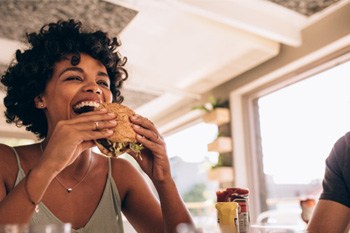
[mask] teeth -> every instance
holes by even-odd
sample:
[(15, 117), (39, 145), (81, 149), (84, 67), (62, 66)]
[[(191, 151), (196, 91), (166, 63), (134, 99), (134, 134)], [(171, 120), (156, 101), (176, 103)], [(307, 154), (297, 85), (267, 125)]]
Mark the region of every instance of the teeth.
[(84, 101), (74, 106), (75, 109), (79, 109), (86, 106), (93, 107), (97, 108), (97, 106), (98, 108), (100, 104), (96, 102), (92, 101)]

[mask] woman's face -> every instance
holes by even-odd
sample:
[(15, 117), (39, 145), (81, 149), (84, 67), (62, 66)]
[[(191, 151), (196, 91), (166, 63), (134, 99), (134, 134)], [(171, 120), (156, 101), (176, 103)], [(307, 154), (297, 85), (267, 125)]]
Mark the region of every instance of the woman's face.
[(58, 121), (73, 118), (79, 114), (79, 109), (84, 106), (94, 106), (102, 102), (112, 102), (112, 94), (110, 90), (110, 80), (105, 67), (102, 63), (86, 54), (80, 54), (80, 62), (75, 65), (71, 65), (71, 59), (73, 55), (69, 55), (61, 61), (55, 64), (52, 77), (47, 85), (44, 93), (40, 98), (46, 109), (46, 114), (48, 121), (49, 130), (53, 128)]

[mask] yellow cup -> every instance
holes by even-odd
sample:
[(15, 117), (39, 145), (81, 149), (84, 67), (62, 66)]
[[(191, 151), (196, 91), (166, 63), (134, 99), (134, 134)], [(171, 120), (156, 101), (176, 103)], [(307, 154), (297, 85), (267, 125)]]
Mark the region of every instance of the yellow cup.
[(221, 231), (221, 233), (239, 233), (238, 211), (239, 205), (239, 204), (235, 202), (217, 202), (215, 206), (217, 210), (217, 221)]

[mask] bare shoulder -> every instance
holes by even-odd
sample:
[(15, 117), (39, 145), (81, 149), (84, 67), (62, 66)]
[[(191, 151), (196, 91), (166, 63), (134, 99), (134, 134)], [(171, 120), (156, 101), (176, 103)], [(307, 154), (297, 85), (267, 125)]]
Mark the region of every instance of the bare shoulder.
[(133, 165), (131, 162), (126, 159), (122, 158), (111, 158), (112, 171), (112, 175), (117, 186), (121, 199), (122, 200), (123, 200), (126, 194), (135, 187), (140, 186), (142, 187), (145, 183), (145, 181), (141, 174), (141, 173), (137, 168), (137, 166)]
[(0, 144), (0, 175), (2, 178), (2, 182), (6, 182), (5, 183), (8, 188), (12, 186), (15, 181), (17, 175), (18, 169), (17, 160), (15, 154), (13, 150), (14, 149), (9, 146), (4, 144)]
[(129, 180), (135, 178), (133, 177), (139, 178), (141, 175), (138, 169), (137, 170), (137, 166), (133, 165), (131, 162), (124, 158), (116, 158), (112, 157), (111, 159), (112, 171), (112, 175), (116, 181), (121, 180), (126, 178), (129, 179)]
[(9, 146), (5, 144), (1, 144), (0, 142), (0, 154), (1, 152), (0, 156), (1, 155), (8, 152), (12, 151), (13, 153), (13, 149)]
[(4, 171), (3, 169), (9, 168), (13, 168), (14, 165), (17, 166), (17, 161), (16, 159), (14, 149), (9, 146), (4, 144), (0, 144), (0, 171)]

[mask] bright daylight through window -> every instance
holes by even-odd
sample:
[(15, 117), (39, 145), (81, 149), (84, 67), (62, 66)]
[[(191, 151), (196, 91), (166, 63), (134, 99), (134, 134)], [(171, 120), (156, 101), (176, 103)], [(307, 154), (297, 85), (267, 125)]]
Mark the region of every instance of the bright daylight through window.
[(260, 98), (258, 101), (260, 121), (260, 128), (262, 143), (263, 169), (265, 177), (267, 196), (267, 205), (269, 209), (292, 207), (298, 208), (300, 198), (311, 196), (317, 199), (321, 189), (321, 184), (325, 168), (325, 160), (336, 140), (350, 130), (350, 61), (337, 66)]
[(208, 124), (201, 122), (169, 136), (165, 138), (167, 144), (167, 148), (170, 159), (172, 174), (181, 195), (192, 213), (198, 217), (205, 217), (205, 215), (212, 214), (208, 208), (215, 199), (216, 201), (216, 191), (218, 188), (218, 182), (208, 180), (208, 173), (211, 168), (218, 161), (218, 153), (214, 152), (208, 152), (207, 145), (217, 137), (218, 133), (218, 127), (212, 124)]

